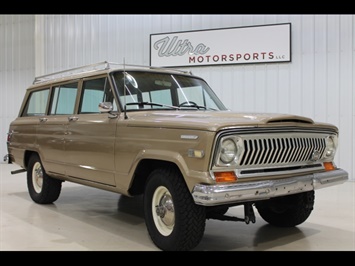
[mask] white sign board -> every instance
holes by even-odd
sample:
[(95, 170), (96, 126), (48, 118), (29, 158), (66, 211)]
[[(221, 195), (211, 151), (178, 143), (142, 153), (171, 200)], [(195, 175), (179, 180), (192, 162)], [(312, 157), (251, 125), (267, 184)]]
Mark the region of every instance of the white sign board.
[(191, 66), (217, 65), (234, 64), (265, 63), (287, 62), (291, 62), (291, 23), (279, 24), (220, 29), (156, 34), (150, 34), (150, 65), (162, 67)]

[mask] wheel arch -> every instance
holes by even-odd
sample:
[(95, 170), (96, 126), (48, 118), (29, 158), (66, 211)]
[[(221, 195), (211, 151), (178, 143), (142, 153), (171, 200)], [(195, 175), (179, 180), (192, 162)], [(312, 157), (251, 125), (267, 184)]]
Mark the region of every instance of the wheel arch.
[(131, 183), (128, 189), (128, 193), (131, 195), (138, 195), (143, 193), (144, 189), (144, 185), (150, 173), (155, 169), (162, 167), (175, 167), (182, 176), (186, 185), (191, 192), (197, 183), (213, 183), (208, 170), (201, 170), (193, 169), (193, 163), (186, 161), (187, 158), (181, 154), (177, 152), (168, 151), (164, 150), (144, 150), (136, 156), (135, 162), (132, 166)]
[(156, 169), (165, 167), (174, 168), (178, 171), (183, 175), (176, 163), (170, 161), (157, 159), (142, 159), (138, 164), (135, 170), (133, 178), (131, 185), (129, 189), (129, 194), (132, 195), (139, 195), (144, 193), (144, 189), (146, 181), (151, 172)]
[(36, 151), (30, 150), (26, 150), (24, 153), (24, 159), (23, 157), (24, 162), (23, 163), (26, 170), (28, 169), (28, 164), (30, 159), (33, 154), (36, 154), (41, 158), (40, 154)]

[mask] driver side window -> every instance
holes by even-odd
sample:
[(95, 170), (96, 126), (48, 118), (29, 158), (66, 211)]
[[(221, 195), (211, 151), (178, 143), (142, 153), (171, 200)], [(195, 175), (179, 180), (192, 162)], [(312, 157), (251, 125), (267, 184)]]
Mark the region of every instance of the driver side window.
[(113, 111), (117, 111), (117, 106), (115, 102), (114, 97), (111, 87), (106, 76), (101, 78), (86, 80), (83, 83), (82, 95), (79, 109), (79, 113), (99, 113), (99, 108), (98, 110), (99, 103), (104, 102), (111, 102), (114, 108)]

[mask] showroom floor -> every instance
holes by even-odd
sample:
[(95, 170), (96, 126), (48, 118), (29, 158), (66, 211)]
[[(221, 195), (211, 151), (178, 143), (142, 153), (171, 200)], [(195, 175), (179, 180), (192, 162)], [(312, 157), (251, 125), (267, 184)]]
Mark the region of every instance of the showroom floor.
[[(147, 232), (143, 217), (142, 198), (129, 198), (113, 193), (69, 183), (63, 183), (61, 197), (52, 205), (36, 205), (30, 198), (27, 192), (25, 173), (11, 175), (10, 171), (18, 169), (15, 165), (0, 163), (0, 251), (159, 251), (151, 241)], [(207, 220), (205, 233), (201, 243), (193, 250), (198, 251), (355, 251), (355, 182), (349, 181), (341, 185), (322, 189), (316, 191), (315, 208), (307, 221), (295, 228), (274, 228), (262, 220), (255, 210), (256, 222), (247, 225), (243, 222), (238, 222)], [(243, 209), (239, 207), (229, 209), (229, 214), (242, 217)]]

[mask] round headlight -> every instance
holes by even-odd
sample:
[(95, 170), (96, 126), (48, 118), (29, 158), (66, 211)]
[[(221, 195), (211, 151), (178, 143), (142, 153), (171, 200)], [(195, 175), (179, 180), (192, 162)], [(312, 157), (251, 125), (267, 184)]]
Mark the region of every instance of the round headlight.
[(333, 137), (330, 136), (326, 138), (326, 144), (325, 157), (328, 158), (333, 157), (335, 154), (336, 148), (337, 146), (336, 141), (337, 140)]
[(237, 152), (237, 148), (235, 142), (231, 139), (226, 139), (222, 141), (221, 147), (220, 158), (223, 163), (228, 164), (232, 162), (235, 158)]

